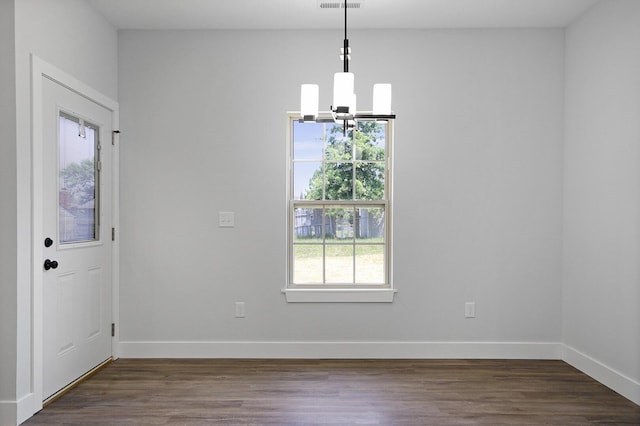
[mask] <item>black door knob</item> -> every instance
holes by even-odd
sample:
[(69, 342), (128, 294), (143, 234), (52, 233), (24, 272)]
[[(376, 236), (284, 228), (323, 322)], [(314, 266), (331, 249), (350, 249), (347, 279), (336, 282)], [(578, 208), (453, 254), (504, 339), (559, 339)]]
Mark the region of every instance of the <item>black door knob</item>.
[(58, 266), (58, 262), (54, 260), (52, 262), (50, 259), (46, 259), (44, 263), (44, 269), (47, 270), (52, 269), (56, 269)]

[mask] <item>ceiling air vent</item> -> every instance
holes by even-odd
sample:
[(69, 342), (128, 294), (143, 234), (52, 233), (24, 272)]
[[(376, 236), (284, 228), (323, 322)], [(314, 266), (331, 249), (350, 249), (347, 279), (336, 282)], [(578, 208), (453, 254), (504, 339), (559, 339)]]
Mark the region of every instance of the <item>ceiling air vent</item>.
[[(319, 0), (318, 3), (319, 8), (324, 9), (340, 9), (344, 8), (345, 1), (323, 1)], [(361, 9), (363, 1), (352, 1), (354, 2), (347, 1), (347, 9)]]

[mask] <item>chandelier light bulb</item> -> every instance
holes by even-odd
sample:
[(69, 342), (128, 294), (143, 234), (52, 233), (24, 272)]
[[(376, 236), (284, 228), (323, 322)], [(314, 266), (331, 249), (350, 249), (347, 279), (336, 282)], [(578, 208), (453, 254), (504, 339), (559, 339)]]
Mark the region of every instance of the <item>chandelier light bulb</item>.
[(374, 84), (373, 91), (373, 107), (372, 111), (374, 115), (391, 115), (391, 97), (392, 89), (391, 84)]
[(339, 107), (349, 107), (352, 103), (352, 96), (354, 96), (354, 74), (347, 72), (340, 72), (334, 74), (333, 110)]
[(315, 120), (318, 115), (319, 95), (319, 86), (316, 84), (301, 84), (301, 114), (305, 121), (311, 120)]

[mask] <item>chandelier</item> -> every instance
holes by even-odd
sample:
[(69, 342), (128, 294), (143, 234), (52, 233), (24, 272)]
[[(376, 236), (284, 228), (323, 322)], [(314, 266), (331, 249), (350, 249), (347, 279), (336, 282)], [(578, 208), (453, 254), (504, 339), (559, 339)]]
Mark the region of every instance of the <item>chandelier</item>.
[(345, 136), (348, 128), (354, 128), (357, 121), (362, 120), (388, 121), (397, 118), (391, 111), (391, 84), (374, 84), (373, 91), (373, 107), (371, 113), (358, 112), (356, 108), (356, 95), (354, 91), (354, 74), (349, 71), (349, 62), (351, 58), (351, 51), (347, 34), (347, 0), (343, 2), (344, 10), (344, 39), (340, 57), (343, 63), (343, 72), (334, 73), (333, 100), (331, 108), (331, 118), (321, 118), (318, 114), (319, 84), (301, 84), (301, 117), (300, 122), (342, 122)]

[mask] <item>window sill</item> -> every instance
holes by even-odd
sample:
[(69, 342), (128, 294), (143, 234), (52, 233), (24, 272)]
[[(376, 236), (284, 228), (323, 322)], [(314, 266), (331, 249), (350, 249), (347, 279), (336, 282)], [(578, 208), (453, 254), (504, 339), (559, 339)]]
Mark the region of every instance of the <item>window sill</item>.
[(394, 295), (396, 290), (387, 288), (383, 289), (315, 289), (283, 289), (287, 303), (388, 303), (393, 302)]

